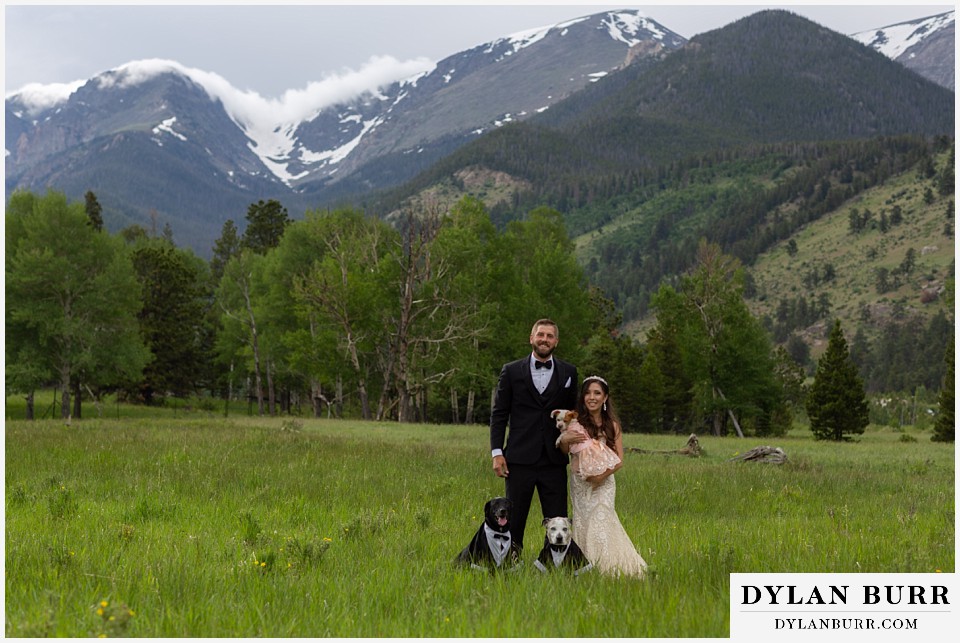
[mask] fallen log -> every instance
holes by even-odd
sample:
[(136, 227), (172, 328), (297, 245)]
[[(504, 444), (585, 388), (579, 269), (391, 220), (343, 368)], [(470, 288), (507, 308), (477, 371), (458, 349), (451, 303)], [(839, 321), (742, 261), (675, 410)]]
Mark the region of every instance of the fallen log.
[(755, 462), (759, 462), (775, 464), (784, 464), (788, 458), (784, 451), (780, 447), (760, 446), (752, 449), (742, 454), (735, 456), (727, 461)]
[(696, 434), (691, 434), (683, 448), (672, 450), (652, 450), (642, 449), (635, 447), (627, 447), (628, 451), (637, 453), (648, 454), (681, 455), (692, 457), (699, 457), (702, 451)]

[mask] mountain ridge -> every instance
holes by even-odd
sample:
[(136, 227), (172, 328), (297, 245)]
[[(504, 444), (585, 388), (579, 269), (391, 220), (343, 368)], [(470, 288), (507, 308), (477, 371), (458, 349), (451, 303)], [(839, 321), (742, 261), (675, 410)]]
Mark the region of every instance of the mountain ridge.
[(851, 35), (852, 38), (878, 51), (929, 79), (951, 90), (955, 90), (955, 10), (919, 19), (886, 26), (879, 29), (860, 32)]
[[(70, 92), (66, 103), (53, 104), (40, 87), (6, 99), (7, 194), (14, 188), (43, 189), (50, 184), (77, 198), (89, 189), (101, 196), (108, 228), (157, 218), (170, 222), (181, 239), (185, 227), (203, 234), (187, 233), (190, 245), (202, 253), (208, 250), (224, 218), (239, 218), (246, 205), (261, 198), (279, 198), (294, 212), (390, 185), (401, 184), (467, 143), (504, 126), (552, 113), (561, 98), (589, 87), (615, 87), (612, 71), (653, 64), (685, 44), (684, 39), (637, 12), (602, 13), (498, 39), (434, 63), (421, 62), (419, 72), (387, 87), (389, 91), (367, 92), (321, 108), (301, 102), (297, 118), (286, 112), (263, 125), (256, 122), (258, 111), (280, 111), (278, 102), (262, 99), (256, 109), (240, 110), (235, 102), (251, 95), (233, 88), (216, 74), (190, 69), (169, 60), (125, 65), (78, 85), (60, 86), (59, 92)], [(576, 92), (562, 84), (530, 90), (548, 67), (555, 78), (570, 78), (571, 61), (582, 57), (585, 42), (588, 50), (606, 52), (577, 73)], [(526, 90), (524, 102), (513, 99), (495, 82), (510, 78), (514, 88)], [(127, 80), (151, 75), (152, 89), (137, 89)], [(405, 104), (413, 106), (402, 115), (384, 108)], [(136, 104), (138, 108), (126, 114), (107, 109)], [(468, 75), (473, 77), (472, 85), (455, 85)], [(485, 111), (464, 119), (479, 104)], [(579, 37), (580, 48), (568, 46), (574, 36)], [(419, 86), (421, 97), (407, 93)], [(549, 96), (549, 106), (536, 98)], [(174, 177), (186, 181), (178, 188)]]
[(468, 144), (386, 199), (384, 211), (395, 209), (403, 197), (466, 166), (479, 165), (540, 184), (532, 200), (566, 211), (571, 207), (567, 192), (589, 193), (591, 182), (603, 183), (605, 174), (623, 174), (709, 152), (753, 144), (858, 138), (911, 133), (933, 135), (953, 131), (953, 93), (909, 71), (880, 54), (788, 11), (763, 11), (722, 28), (696, 36), (686, 46), (653, 66), (632, 66), (558, 104), (554, 108), (523, 123)]

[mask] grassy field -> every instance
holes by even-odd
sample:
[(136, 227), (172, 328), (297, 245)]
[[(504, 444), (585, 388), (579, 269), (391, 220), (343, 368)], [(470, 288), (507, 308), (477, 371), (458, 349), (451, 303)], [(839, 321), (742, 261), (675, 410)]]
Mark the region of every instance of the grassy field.
[[(450, 562), (480, 524), (483, 502), (503, 490), (490, 468), (486, 427), (403, 425), (354, 421), (203, 417), (181, 413), (178, 418), (24, 422), (5, 422), (6, 636), (253, 637), (272, 636), (361, 637), (724, 637), (729, 635), (728, 575), (732, 572), (954, 572), (954, 446), (929, 442), (929, 433), (906, 434), (871, 428), (859, 441), (841, 444), (816, 442), (806, 432), (770, 440), (702, 437), (703, 458), (628, 453), (618, 480), (618, 514), (653, 572), (643, 582), (599, 576), (542, 575), (531, 565), (539, 549), (539, 506), (532, 509), (521, 572), (495, 576), (455, 568)], [(764, 443), (783, 447), (790, 461), (784, 466), (729, 462), (735, 454)], [(650, 449), (677, 449), (686, 436), (626, 435), (626, 445)]]

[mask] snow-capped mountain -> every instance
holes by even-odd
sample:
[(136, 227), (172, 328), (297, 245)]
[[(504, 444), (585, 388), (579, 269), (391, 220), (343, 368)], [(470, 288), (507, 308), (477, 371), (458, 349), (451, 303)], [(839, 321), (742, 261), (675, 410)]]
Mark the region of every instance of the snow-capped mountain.
[(851, 34), (853, 38), (893, 59), (930, 80), (955, 91), (955, 10), (942, 14), (888, 26), (873, 30)]
[[(14, 117), (13, 127), (18, 134), (34, 133), (27, 139), (43, 139), (44, 130), (56, 129), (63, 120), (90, 117), (90, 123), (77, 123), (86, 133), (79, 138), (62, 137), (66, 146), (125, 127), (149, 128), (159, 146), (165, 137), (177, 138), (176, 114), (171, 104), (156, 100), (148, 105), (112, 94), (163, 82), (168, 75), (179, 76), (198, 87), (223, 110), (249, 140), (247, 147), (274, 176), (290, 186), (340, 174), (386, 151), (421, 152), (423, 144), (448, 135), (476, 136), (486, 130), (539, 111), (624, 64), (629, 48), (642, 42), (655, 42), (663, 52), (683, 45), (684, 39), (634, 11), (601, 14), (508, 36), (452, 56), (432, 66), (383, 66), (385, 75), (376, 79), (358, 72), (376, 88), (357, 92), (355, 79), (337, 78), (337, 86), (324, 87), (322, 82), (274, 101), (239, 91), (218, 75), (162, 60), (136, 61), (100, 75), (86, 83), (45, 87), (31, 86), (7, 98), (7, 106)], [(21, 135), (13, 146), (7, 145), (8, 160), (18, 167), (57, 150), (31, 142), (29, 152)], [(347, 94), (344, 85), (354, 88), (348, 99), (333, 103), (329, 97)], [(115, 113), (108, 116), (93, 108), (109, 104)], [(432, 115), (425, 119), (422, 109), (429, 104)], [(408, 77), (396, 81), (396, 73), (408, 73)], [(145, 121), (144, 106), (153, 120)], [(395, 135), (382, 135), (381, 130), (392, 130)], [(529, 73), (537, 71), (537, 79), (532, 82)]]
[[(228, 217), (242, 226), (248, 205), (261, 199), (278, 198), (295, 217), (305, 210), (330, 204), (338, 197), (401, 184), (471, 140), (514, 121), (530, 118), (625, 66), (652, 65), (687, 43), (683, 38), (637, 11), (612, 11), (507, 36), (455, 54), (438, 62), (379, 59), (355, 73), (323, 79), (274, 100), (237, 89), (219, 75), (166, 60), (135, 61), (73, 85), (29, 86), (5, 98), (6, 195), (19, 188), (41, 191), (51, 187), (79, 200), (90, 189), (102, 203), (107, 229), (170, 223), (178, 242), (206, 255)], [(949, 29), (952, 49), (952, 12)]]
[(50, 185), (76, 199), (91, 189), (103, 205), (106, 224), (111, 229), (158, 220), (171, 223), (177, 238), (206, 254), (226, 218), (242, 223), (247, 204), (262, 198), (279, 198), (293, 214), (327, 202), (338, 181), (347, 176), (366, 189), (394, 185), (408, 179), (448, 152), (487, 131), (537, 113), (622, 66), (657, 57), (682, 46), (686, 40), (635, 10), (603, 13), (507, 36), (436, 62), (377, 59), (355, 73), (321, 80), (274, 100), (238, 90), (219, 75), (166, 60), (134, 61), (84, 82), (53, 86), (33, 85), (6, 97), (6, 189), (44, 190)]
[(335, 180), (372, 160), (390, 154), (436, 158), (438, 152), (446, 153), (449, 146), (442, 143), (452, 137), (464, 141), (497, 127), (548, 109), (551, 105), (627, 63), (628, 53), (641, 49), (649, 56), (661, 55), (682, 46), (686, 40), (636, 11), (602, 13), (547, 27), (516, 33), (443, 59), (431, 71), (387, 87), (349, 103), (319, 113), (317, 117), (301, 124), (294, 134), (295, 145), (290, 151), (288, 164), (296, 178), (290, 183), (297, 185), (316, 180)]

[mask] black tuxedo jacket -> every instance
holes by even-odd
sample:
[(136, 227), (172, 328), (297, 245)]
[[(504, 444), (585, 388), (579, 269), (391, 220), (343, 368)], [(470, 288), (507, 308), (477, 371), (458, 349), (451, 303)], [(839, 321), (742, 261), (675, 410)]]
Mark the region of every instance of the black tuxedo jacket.
[(555, 357), (550, 383), (543, 395), (538, 392), (531, 377), (530, 354), (523, 358), (504, 365), (499, 376), (490, 422), (491, 449), (502, 449), (508, 463), (525, 464), (536, 464), (545, 450), (549, 461), (558, 465), (565, 465), (569, 458), (554, 445), (560, 433), (549, 413), (559, 408), (571, 410), (575, 408), (579, 391), (579, 385), (576, 367)]

